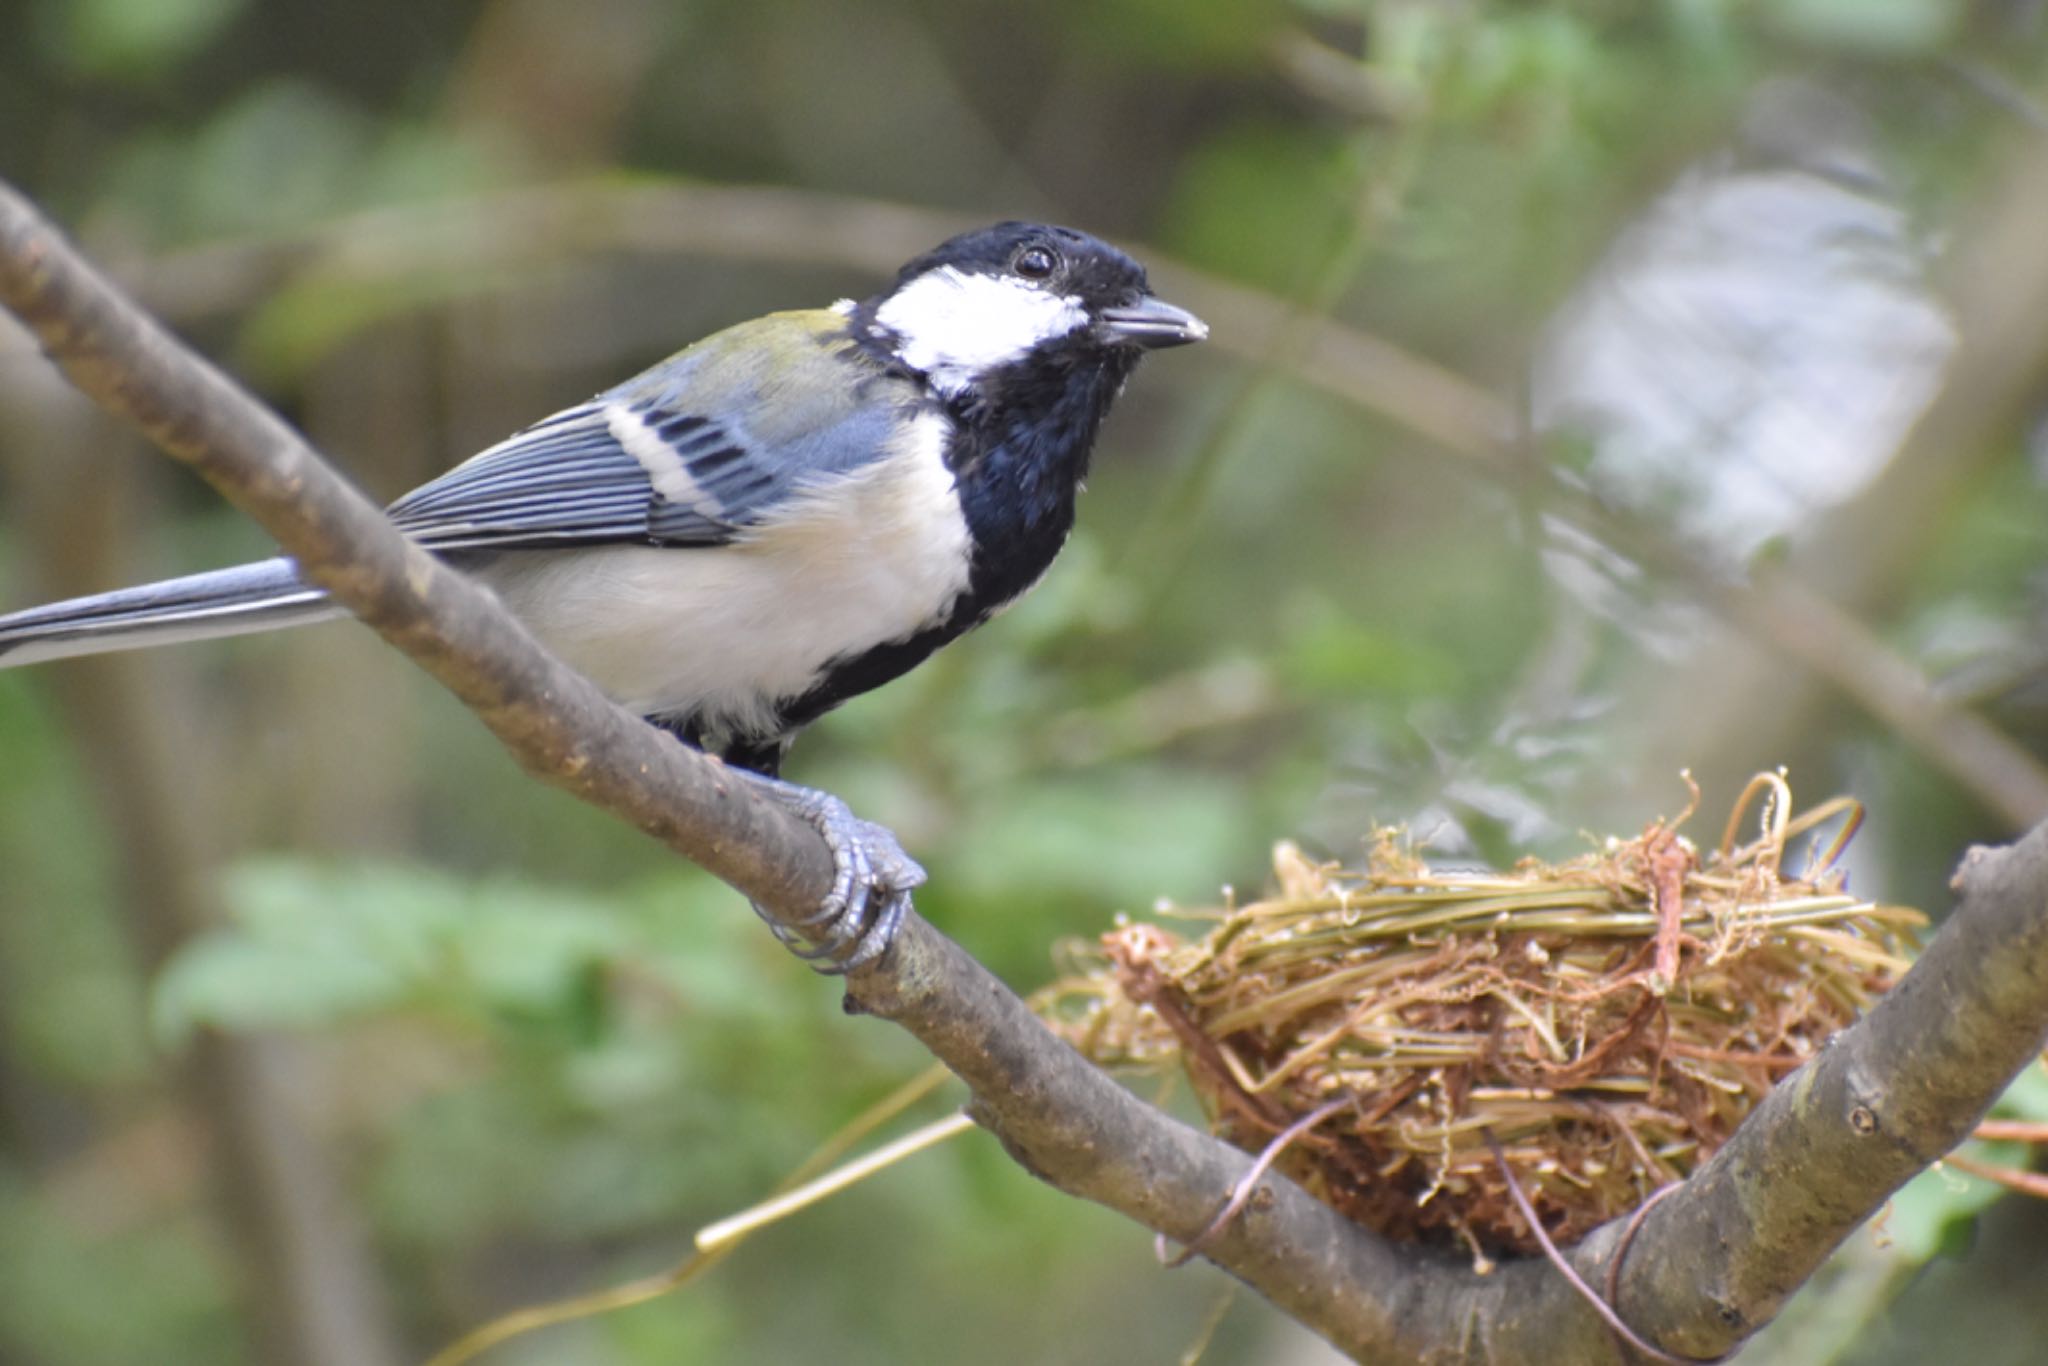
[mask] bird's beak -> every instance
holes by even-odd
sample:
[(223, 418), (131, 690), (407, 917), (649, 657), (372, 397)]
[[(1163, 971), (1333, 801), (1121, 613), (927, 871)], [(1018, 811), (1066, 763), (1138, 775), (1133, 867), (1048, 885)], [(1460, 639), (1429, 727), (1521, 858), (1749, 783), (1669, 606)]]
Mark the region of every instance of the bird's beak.
[(1112, 338), (1148, 349), (1166, 348), (1204, 340), (1208, 335), (1208, 326), (1192, 313), (1154, 297), (1146, 296), (1135, 304), (1103, 310), (1099, 315), (1099, 327)]

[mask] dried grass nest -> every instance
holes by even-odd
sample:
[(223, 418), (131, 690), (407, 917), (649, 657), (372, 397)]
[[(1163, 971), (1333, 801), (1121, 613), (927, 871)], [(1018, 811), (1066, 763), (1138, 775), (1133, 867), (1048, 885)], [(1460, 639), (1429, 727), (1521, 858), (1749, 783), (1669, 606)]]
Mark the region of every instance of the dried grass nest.
[[(1506, 874), (1432, 869), (1396, 831), (1377, 831), (1362, 871), (1312, 862), (1290, 843), (1275, 850), (1276, 893), (1249, 905), (1168, 913), (1209, 925), (1197, 938), (1145, 923), (1124, 923), (1097, 942), (1063, 945), (1065, 976), (1040, 996), (1049, 1018), (1086, 1055), (1106, 1066), (1183, 1071), (1218, 1133), (1254, 1153), (1318, 1107), (1337, 1106), (1287, 1146), (1278, 1165), (1344, 1214), (1396, 1240), (1467, 1244), (1475, 1256), (1535, 1249), (1485, 1139), (1490, 1132), (1553, 1238), (1567, 1243), (1693, 1170), (1721, 1144), (1775, 1082), (1808, 1058), (1904, 973), (1922, 914), (1849, 896), (1836, 863), (1861, 817), (1860, 805), (1841, 797), (1796, 816), (1782, 775), (1760, 774), (1742, 794), (1719, 847), (1703, 855), (1676, 831), (1684, 816), (1560, 865), (1527, 860)], [(1840, 825), (1796, 877), (1782, 867), (1789, 842)], [(1738, 822), (1761, 796), (1763, 835), (1736, 847)]]

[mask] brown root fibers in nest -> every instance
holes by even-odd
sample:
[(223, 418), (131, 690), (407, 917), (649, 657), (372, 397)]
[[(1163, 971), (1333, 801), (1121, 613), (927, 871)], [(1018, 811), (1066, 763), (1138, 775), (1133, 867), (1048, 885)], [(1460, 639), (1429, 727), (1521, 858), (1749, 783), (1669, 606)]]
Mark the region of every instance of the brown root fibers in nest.
[[(1755, 778), (1732, 814), (1720, 848), (1703, 856), (1670, 823), (1560, 865), (1528, 861), (1504, 874), (1433, 870), (1390, 831), (1378, 832), (1364, 870), (1315, 864), (1287, 843), (1275, 852), (1278, 892), (1253, 904), (1178, 915), (1211, 923), (1198, 939), (1147, 924), (1124, 924), (1094, 945), (1069, 945), (1071, 975), (1041, 995), (1048, 1014), (1084, 1054), (1107, 1066), (1181, 1067), (1219, 1134), (1257, 1152), (1302, 1115), (1344, 1101), (1286, 1149), (1279, 1166), (1348, 1216), (1399, 1241), (1465, 1242), (1474, 1252), (1535, 1249), (1484, 1139), (1489, 1131), (1555, 1240), (1571, 1241), (1693, 1170), (1723, 1142), (1774, 1083), (1812, 1055), (1903, 973), (1920, 913), (1852, 898), (1835, 863), (1862, 814), (1856, 802), (1839, 798), (1796, 817), (1782, 776)], [(1840, 830), (1799, 875), (1781, 866), (1788, 842), (1837, 821)], [(1758, 795), (1764, 799), (1762, 838), (1736, 847), (1736, 824)]]

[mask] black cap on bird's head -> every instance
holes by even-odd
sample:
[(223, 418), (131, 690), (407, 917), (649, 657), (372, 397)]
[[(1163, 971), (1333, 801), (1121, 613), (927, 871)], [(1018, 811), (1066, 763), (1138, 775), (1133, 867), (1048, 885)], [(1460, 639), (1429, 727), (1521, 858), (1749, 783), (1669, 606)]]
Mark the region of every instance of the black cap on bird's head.
[(1121, 369), (1135, 359), (1136, 352), (1203, 340), (1208, 328), (1195, 316), (1150, 294), (1144, 268), (1116, 247), (1071, 228), (1012, 221), (958, 235), (905, 264), (890, 289), (858, 309), (870, 336), (903, 363), (923, 373), (942, 391), (958, 392), (989, 373), (1046, 350), (1124, 352)]

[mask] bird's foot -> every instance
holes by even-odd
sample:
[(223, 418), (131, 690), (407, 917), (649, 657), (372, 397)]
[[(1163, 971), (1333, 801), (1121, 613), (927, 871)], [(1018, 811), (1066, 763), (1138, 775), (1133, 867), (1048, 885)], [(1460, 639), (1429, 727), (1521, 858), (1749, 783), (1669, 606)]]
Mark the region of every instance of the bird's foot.
[(842, 800), (830, 794), (777, 779), (754, 776), (766, 795), (818, 830), (834, 859), (833, 887), (813, 914), (795, 923), (780, 922), (756, 905), (755, 909), (781, 943), (824, 975), (841, 975), (867, 964), (889, 949), (911, 904), (911, 891), (926, 881), (927, 872), (904, 852), (894, 834), (885, 827), (856, 817)]

